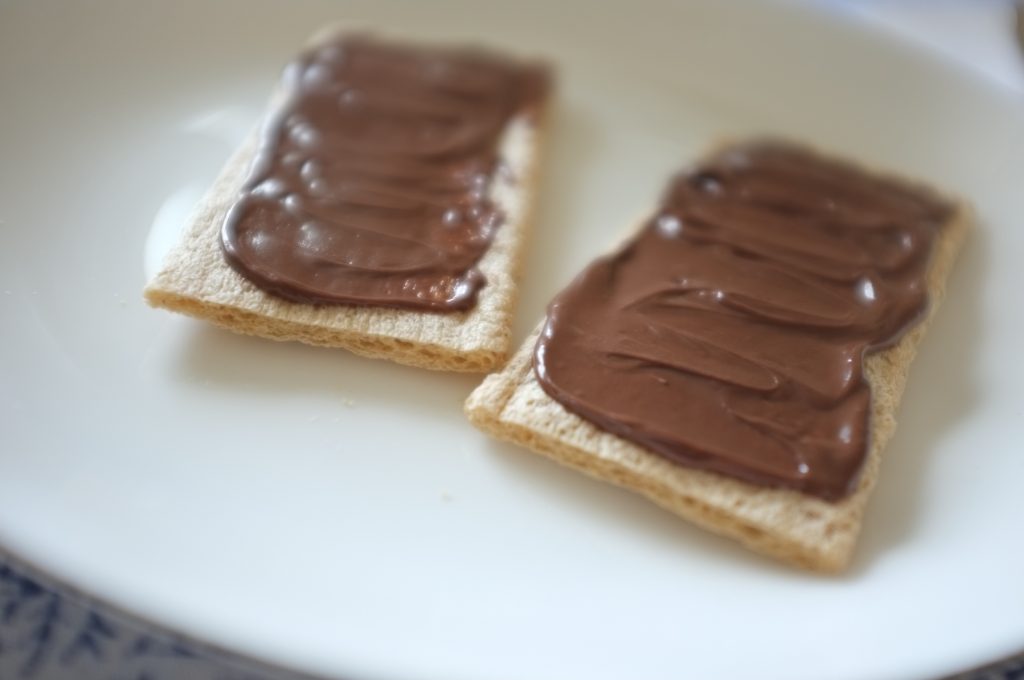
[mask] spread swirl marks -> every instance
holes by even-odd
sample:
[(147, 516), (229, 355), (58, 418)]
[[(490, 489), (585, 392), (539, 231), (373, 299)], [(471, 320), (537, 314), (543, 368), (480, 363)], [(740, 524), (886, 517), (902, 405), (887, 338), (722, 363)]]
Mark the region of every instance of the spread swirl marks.
[(504, 216), (488, 195), (500, 163), (499, 148), (503, 132), (514, 117), (528, 115), (546, 94), (547, 78), (544, 68), (519, 64), (481, 51), (403, 47), (360, 36), (348, 36), (310, 50), (285, 70), (284, 85), (288, 98), (266, 125), (249, 179), (223, 223), (221, 240), (227, 263), (262, 289), (301, 303), (378, 305), (436, 311), (464, 310), (473, 306), (485, 280), (476, 267)]
[(863, 374), (864, 355), (895, 343), (927, 308), (926, 274), (933, 242), (953, 208), (927, 191), (877, 177), (782, 142), (762, 141), (730, 149), (674, 179), (656, 215), (619, 251), (594, 263), (552, 302), (533, 360), (541, 387), (573, 412), (680, 464), (709, 469), (763, 485), (789, 487), (834, 501), (854, 489), (869, 443), (870, 391)]

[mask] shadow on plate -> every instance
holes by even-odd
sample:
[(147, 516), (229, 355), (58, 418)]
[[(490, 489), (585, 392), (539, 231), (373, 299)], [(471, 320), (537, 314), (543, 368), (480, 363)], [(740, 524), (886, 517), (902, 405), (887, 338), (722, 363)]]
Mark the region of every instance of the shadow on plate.
[(975, 376), (982, 343), (981, 311), (990, 259), (989, 235), (984, 225), (979, 225), (970, 236), (948, 282), (947, 295), (921, 345), (918, 357), (912, 366), (898, 417), (899, 425), (885, 453), (876, 489), (866, 511), (861, 543), (849, 573), (854, 579), (863, 575), (887, 552), (910, 544), (919, 521), (922, 499), (935, 449), (950, 430), (976, 408), (979, 394)]
[(513, 341), (516, 346), (538, 323), (550, 299), (575, 272), (567, 271), (565, 261), (571, 238), (570, 234), (573, 229), (586, 229), (579, 212), (582, 201), (567, 198), (581, 195), (586, 181), (580, 168), (585, 168), (600, 155), (601, 138), (598, 124), (583, 110), (568, 102), (557, 100), (549, 114), (548, 125), (543, 144), (534, 220), (523, 258), (519, 301), (513, 324)]
[(176, 376), (184, 382), (203, 384), (204, 388), (234, 392), (261, 393), (277, 398), (320, 396), (337, 400), (339, 409), (346, 405), (373, 405), (385, 403), (398, 414), (409, 412), (445, 419), (461, 415), (462, 402), (481, 379), (480, 375), (440, 372), (399, 365), (385, 360), (364, 358), (342, 350), (309, 346), (294, 342), (281, 343), (237, 334), (197, 322), (177, 360)]

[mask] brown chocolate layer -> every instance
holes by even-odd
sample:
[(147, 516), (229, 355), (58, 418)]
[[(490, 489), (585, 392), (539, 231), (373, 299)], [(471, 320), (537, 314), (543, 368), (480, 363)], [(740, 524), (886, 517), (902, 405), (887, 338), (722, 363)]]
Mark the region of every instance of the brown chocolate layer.
[(512, 118), (533, 114), (547, 94), (548, 78), (544, 67), (520, 64), (479, 50), (407, 47), (360, 36), (346, 36), (310, 50), (286, 69), (283, 82), (289, 98), (265, 127), (253, 169), (238, 200), (227, 214), (221, 236), (224, 254), (231, 267), (267, 291), (297, 302), (373, 305), (440, 311), (464, 310), (473, 306), (485, 280), (475, 266), (504, 218), (487, 194), (498, 167), (500, 140)]
[(921, 317), (927, 306), (926, 273), (934, 240), (954, 208), (923, 189), (880, 178), (783, 142), (764, 141), (731, 148), (673, 180), (659, 210), (635, 237), (613, 255), (595, 261), (552, 302), (533, 360), (542, 389), (570, 410), (604, 428), (680, 464), (715, 471), (761, 485), (787, 487), (831, 500), (841, 498), (855, 487), (869, 444), (870, 389), (863, 374), (864, 355), (893, 343)]

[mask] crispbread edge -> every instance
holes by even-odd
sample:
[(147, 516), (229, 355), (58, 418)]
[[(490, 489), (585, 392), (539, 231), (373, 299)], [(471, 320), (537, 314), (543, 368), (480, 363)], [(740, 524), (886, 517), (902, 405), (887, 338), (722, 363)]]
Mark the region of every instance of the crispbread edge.
[[(955, 200), (956, 211), (936, 241), (927, 276), (930, 300), (926, 317), (889, 349), (866, 356), (864, 373), (872, 391), (871, 438), (869, 452), (854, 493), (834, 503), (792, 490), (761, 487), (716, 473), (682, 467), (602, 429), (567, 410), (543, 391), (532, 370), (532, 353), (541, 327), (533, 332), (502, 371), (488, 376), (466, 401), (465, 413), (474, 425), (500, 439), (516, 443), (598, 479), (639, 492), (662, 507), (713, 532), (737, 540), (751, 550), (806, 569), (823, 572), (841, 572), (849, 563), (862, 523), (864, 510), (878, 477), (883, 450), (896, 428), (895, 414), (905, 386), (910, 364), (944, 295), (946, 279), (973, 223), (972, 207), (964, 200)], [(874, 176), (893, 177), (875, 172)]]
[[(488, 282), (480, 292), (476, 306), (467, 312), (437, 313), (352, 305), (310, 305), (291, 302), (264, 292), (227, 265), (220, 250), (219, 232), (224, 219), (245, 181), (259, 141), (258, 131), (253, 131), (233, 155), (187, 221), (182, 237), (143, 292), (148, 304), (199, 318), (236, 332), (271, 339), (346, 349), (356, 353), (429, 369), (480, 372), (496, 368), (507, 358), (522, 250), (529, 230), (546, 111), (514, 117), (503, 134), (499, 154), (510, 173), (496, 173), (488, 196), (506, 216), (478, 266)], [(310, 45), (323, 42), (345, 30), (319, 31)], [(274, 92), (268, 111), (280, 104), (281, 92)], [(405, 43), (425, 44), (423, 40), (401, 37)]]

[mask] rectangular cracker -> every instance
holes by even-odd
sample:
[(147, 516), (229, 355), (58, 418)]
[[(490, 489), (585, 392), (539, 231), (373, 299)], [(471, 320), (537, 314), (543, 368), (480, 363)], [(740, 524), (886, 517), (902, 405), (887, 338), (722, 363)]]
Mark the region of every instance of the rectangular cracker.
[[(521, 256), (529, 228), (541, 146), (544, 111), (537, 111), (534, 116), (521, 115), (509, 122), (500, 142), (499, 159), (510, 171), (496, 173), (487, 196), (506, 217), (477, 266), (487, 281), (471, 311), (448, 313), (427, 312), (356, 305), (311, 305), (292, 302), (264, 292), (229, 266), (221, 253), (219, 234), (225, 215), (238, 196), (258, 147), (259, 131), (253, 131), (228, 162), (188, 220), (180, 240), (143, 292), (148, 304), (202, 319), (236, 332), (281, 341), (295, 340), (314, 345), (343, 348), (364, 356), (389, 359), (404, 364), (438, 370), (481, 372), (499, 367), (507, 358)], [(271, 99), (270, 111), (280, 103), (281, 92)], [(336, 34), (319, 33), (314, 44)]]
[(668, 461), (636, 444), (605, 431), (569, 411), (542, 390), (532, 368), (532, 354), (542, 325), (538, 326), (502, 371), (488, 376), (466, 401), (465, 413), (474, 425), (498, 438), (516, 443), (593, 477), (638, 492), (664, 508), (708, 530), (737, 540), (747, 548), (803, 568), (824, 572), (839, 572), (849, 564), (861, 526), (864, 509), (877, 479), (883, 450), (896, 428), (895, 414), (905, 386), (911, 361), (944, 294), (946, 279), (973, 221), (971, 207), (964, 201), (953, 201), (958, 208), (937, 239), (927, 275), (930, 303), (926, 317), (889, 349), (868, 355), (864, 371), (872, 392), (871, 437), (868, 454), (856, 491), (836, 503), (791, 490), (761, 487), (712, 472), (688, 468)]

